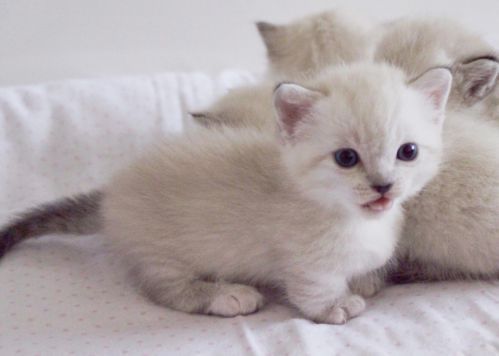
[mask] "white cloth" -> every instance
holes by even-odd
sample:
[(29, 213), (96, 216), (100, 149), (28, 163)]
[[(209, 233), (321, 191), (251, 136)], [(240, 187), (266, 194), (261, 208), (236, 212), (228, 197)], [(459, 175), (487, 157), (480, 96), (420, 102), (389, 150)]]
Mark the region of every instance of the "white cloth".
[[(0, 261), (0, 355), (219, 355), (223, 354), (238, 355), (338, 355), (350, 354), (373, 355), (422, 355), (497, 355), (499, 351), (499, 282), (453, 282), (399, 286), (388, 288), (369, 301), (366, 313), (342, 326), (320, 325), (304, 319), (291, 308), (273, 303), (251, 316), (228, 318), (183, 314), (152, 304), (131, 287), (122, 272), (102, 247), (100, 235), (83, 237), (67, 236), (48, 236), (20, 244)], [(105, 183), (110, 174), (135, 156), (154, 139), (168, 132), (180, 132), (187, 111), (202, 107), (231, 87), (255, 80), (248, 73), (226, 72), (215, 78), (200, 74), (165, 74), (152, 77), (70, 81), (43, 85), (0, 89), (0, 221), (5, 222), (9, 214), (40, 202), (93, 188)]]

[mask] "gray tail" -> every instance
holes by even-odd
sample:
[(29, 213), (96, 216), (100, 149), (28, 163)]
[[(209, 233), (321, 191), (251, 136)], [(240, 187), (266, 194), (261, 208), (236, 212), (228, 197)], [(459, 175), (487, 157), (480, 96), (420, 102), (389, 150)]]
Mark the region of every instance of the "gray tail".
[(101, 230), (102, 224), (100, 209), (103, 193), (100, 191), (92, 191), (92, 192), (47, 203), (21, 214), (7, 225), (0, 229), (0, 257), (4, 255), (8, 250), (16, 244), (26, 239), (52, 233), (92, 234)]

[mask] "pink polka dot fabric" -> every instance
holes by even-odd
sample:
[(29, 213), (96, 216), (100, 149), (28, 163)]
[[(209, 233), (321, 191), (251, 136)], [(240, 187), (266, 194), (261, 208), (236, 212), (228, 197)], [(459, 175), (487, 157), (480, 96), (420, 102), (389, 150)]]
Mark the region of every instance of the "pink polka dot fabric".
[[(332, 355), (499, 355), (499, 282), (453, 282), (397, 286), (386, 289), (368, 302), (368, 309), (364, 314), (342, 326), (319, 325), (304, 319), (291, 307), (272, 302), (258, 313), (246, 317), (226, 318), (183, 314), (151, 303), (129, 284), (119, 265), (106, 248), (99, 235), (79, 237), (62, 235), (45, 237), (20, 244), (0, 261), (0, 355)], [(165, 74), (149, 77), (70, 81), (43, 85), (0, 89), (0, 222), (5, 222), (12, 213), (37, 203), (102, 185), (113, 171), (124, 165), (159, 136), (181, 132), (187, 111), (201, 108), (231, 87), (253, 81), (250, 74), (231, 71), (217, 76), (208, 76), (202, 73), (180, 74)]]

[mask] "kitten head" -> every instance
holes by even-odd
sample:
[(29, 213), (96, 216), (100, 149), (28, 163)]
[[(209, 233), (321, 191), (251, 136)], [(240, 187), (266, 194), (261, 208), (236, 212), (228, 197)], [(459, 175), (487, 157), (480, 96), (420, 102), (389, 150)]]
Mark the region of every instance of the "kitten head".
[(284, 25), (277, 25), (266, 22), (258, 22), (257, 27), (267, 50), (268, 59), (273, 72), (279, 76), (296, 78), (305, 75), (310, 75), (330, 65), (369, 59), (374, 51), (373, 25), (365, 19), (344, 10), (334, 10), (306, 17), (297, 21)]
[(305, 86), (289, 83), (280, 84), (273, 93), (283, 160), (291, 178), (305, 195), (326, 206), (332, 207), (340, 205), (355, 211), (368, 214), (380, 213), (416, 194), (437, 172), (441, 154), (441, 133), (446, 103), (451, 85), (452, 77), (448, 69), (438, 68), (430, 70), (409, 83), (405, 82), (404, 77), (400, 71), (386, 65), (366, 64), (357, 64), (346, 67), (333, 69), (320, 75), (320, 79)]

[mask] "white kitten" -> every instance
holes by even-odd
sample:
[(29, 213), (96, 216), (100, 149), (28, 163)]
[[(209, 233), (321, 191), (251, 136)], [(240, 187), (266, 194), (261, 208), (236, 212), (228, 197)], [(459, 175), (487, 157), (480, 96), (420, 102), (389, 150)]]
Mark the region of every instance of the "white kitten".
[[(452, 111), (447, 113), (443, 134), (445, 144), (444, 148), (443, 165), (441, 171), (419, 195), (409, 201), (406, 207), (407, 219), (397, 253), (400, 265), (397, 269), (395, 265), (390, 266), (390, 277), (396, 281), (429, 280), (464, 278), (480, 278), (499, 276), (499, 198), (499, 169), (499, 144), (497, 140), (499, 128), (495, 122), (486, 122), (487, 117), (469, 111), (465, 113)], [(270, 104), (263, 100), (259, 103), (254, 94), (252, 105), (242, 106), (238, 103), (244, 100), (244, 90), (233, 93), (218, 103), (216, 112), (210, 114), (223, 116), (223, 112), (231, 114), (233, 118), (242, 117), (240, 110), (246, 113), (245, 126), (251, 125), (251, 117), (258, 118), (256, 126), (263, 130), (271, 131), (263, 121), (272, 122), (268, 113)], [(356, 292), (365, 295), (372, 295), (383, 285), (384, 270), (380, 273), (353, 280), (351, 285)], [(260, 87), (262, 94), (270, 90), (268, 84)]]
[(113, 250), (121, 258), (137, 284), (155, 302), (178, 310), (229, 316), (255, 312), (263, 303), (263, 297), (253, 285), (262, 284), (282, 287), (289, 301), (311, 320), (328, 323), (343, 323), (362, 312), (365, 306), (363, 298), (351, 293), (346, 283), (351, 279), (361, 280), (364, 275), (386, 264), (394, 251), (402, 220), (401, 203), (418, 192), (437, 172), (442, 151), (441, 132), (444, 109), (451, 83), (450, 71), (441, 68), (429, 71), (411, 84), (405, 84), (402, 73), (394, 68), (372, 64), (359, 64), (330, 71), (303, 86), (288, 83), (280, 84), (273, 96), (273, 104), (277, 113), (278, 136), (262, 130), (220, 128), (216, 130), (201, 129), (164, 142), (151, 154), (144, 157), (112, 180), (104, 191), (48, 204), (29, 212), (0, 231), (0, 254), (22, 239), (52, 232), (93, 233), (103, 228)]
[(279, 138), (253, 130), (197, 130), (184, 137), (166, 142), (153, 154), (145, 157), (113, 180), (105, 192), (103, 207), (105, 231), (116, 251), (124, 259), (140, 287), (156, 302), (178, 310), (229, 316), (254, 312), (263, 304), (263, 298), (253, 286), (256, 282), (283, 286), (290, 302), (309, 318), (320, 322), (342, 323), (364, 310), (363, 299), (348, 292), (347, 280), (384, 265), (393, 252), (401, 219), (400, 203), (415, 194), (436, 174), (440, 158), (441, 144), (440, 135), (444, 108), (451, 82), (450, 72), (444, 69), (432, 70), (410, 85), (406, 85), (400, 72), (389, 67), (365, 64), (333, 70), (305, 87), (287, 83), (281, 85), (275, 90), (274, 103), (278, 116)]

